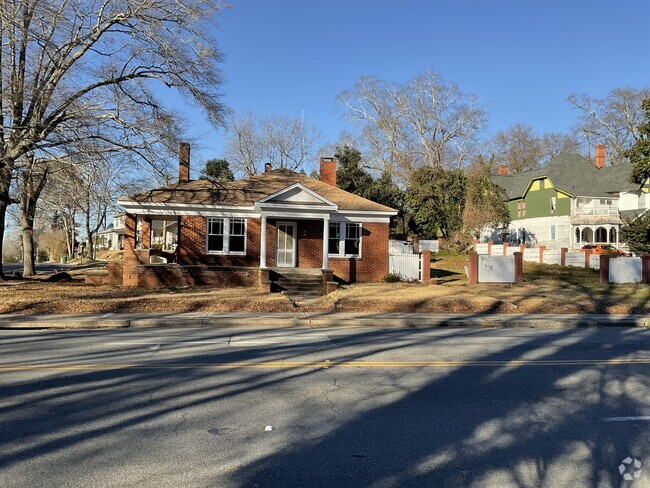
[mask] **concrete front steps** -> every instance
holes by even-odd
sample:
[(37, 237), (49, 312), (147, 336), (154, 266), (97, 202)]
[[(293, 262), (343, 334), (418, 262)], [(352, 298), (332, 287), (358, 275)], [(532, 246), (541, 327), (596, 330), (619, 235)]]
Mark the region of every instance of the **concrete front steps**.
[(279, 292), (291, 296), (309, 297), (310, 296), (321, 296), (325, 294), (325, 284), (321, 269), (301, 268), (273, 268), (270, 270), (271, 292)]

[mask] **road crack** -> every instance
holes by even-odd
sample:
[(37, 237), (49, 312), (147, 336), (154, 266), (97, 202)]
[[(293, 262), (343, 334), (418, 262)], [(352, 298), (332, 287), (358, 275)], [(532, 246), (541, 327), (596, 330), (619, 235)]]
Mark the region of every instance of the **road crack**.
[(328, 390), (325, 391), (325, 399), (330, 405), (331, 411), (335, 413), (337, 412), (336, 408), (336, 404), (331, 400), (329, 395), (334, 392), (341, 389), (341, 387), (337, 386), (338, 378), (335, 378), (333, 382), (334, 389)]
[(183, 414), (182, 412), (183, 420), (176, 425), (173, 430), (174, 434), (177, 435), (178, 435), (178, 430), (187, 420), (187, 416), (184, 412)]

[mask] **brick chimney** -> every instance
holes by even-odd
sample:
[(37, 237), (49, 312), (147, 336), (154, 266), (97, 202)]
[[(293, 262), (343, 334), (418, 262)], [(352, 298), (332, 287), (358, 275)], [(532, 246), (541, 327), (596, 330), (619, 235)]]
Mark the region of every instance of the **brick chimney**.
[(182, 142), (180, 143), (179, 160), (179, 183), (184, 183), (190, 181), (190, 147), (189, 143)]
[(498, 175), (501, 176), (508, 176), (508, 165), (504, 164), (500, 164), (498, 167)]
[(264, 172), (267, 173), (272, 171), (272, 164), (270, 162), (266, 162), (268, 163), (265, 163)]
[(337, 162), (335, 158), (331, 157), (320, 157), (320, 181), (328, 184), (336, 187), (336, 176)]
[(600, 144), (596, 145), (596, 156), (595, 163), (596, 167), (600, 169), (604, 168), (606, 159), (606, 146), (603, 144)]

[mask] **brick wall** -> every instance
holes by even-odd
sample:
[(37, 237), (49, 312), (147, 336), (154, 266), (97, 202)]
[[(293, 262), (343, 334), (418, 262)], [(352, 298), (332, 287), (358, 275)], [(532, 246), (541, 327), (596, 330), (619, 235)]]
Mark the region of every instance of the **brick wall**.
[[(207, 254), (206, 249), (206, 243), (207, 221), (205, 217), (197, 216), (182, 216), (180, 224), (179, 255), (179, 264), (188, 265), (239, 266), (259, 266), (260, 246), (260, 229), (261, 223), (259, 219), (247, 219), (246, 256)], [(267, 252), (269, 243), (269, 237), (267, 233)]]
[(192, 286), (233, 287), (241, 286), (252, 287), (259, 286), (260, 276), (258, 268), (234, 268), (210, 266), (152, 265), (139, 266), (138, 283), (139, 288), (152, 289), (169, 287)]
[[(180, 218), (179, 264), (184, 265), (237, 266), (255, 267), (259, 266), (261, 223), (260, 219), (247, 219), (247, 256), (210, 255), (206, 253), (206, 218), (199, 216), (184, 216)], [(388, 272), (388, 247), (389, 225), (382, 223), (363, 223), (362, 257), (354, 259), (329, 257), (329, 267), (334, 270), (337, 280), (347, 282), (366, 282), (381, 281)], [(322, 243), (323, 221), (305, 221), (297, 220), (297, 265), (303, 268), (322, 268)], [(267, 267), (275, 267), (276, 229), (277, 219), (267, 219)]]
[(298, 267), (305, 268), (322, 268), (322, 263), (323, 245), (322, 241), (323, 233), (323, 221), (298, 221), (298, 235), (297, 258)]
[(389, 224), (381, 223), (363, 223), (362, 246), (362, 258), (334, 258), (330, 256), (329, 261), (329, 266), (334, 272), (335, 279), (348, 283), (359, 282), (377, 282), (382, 280), (388, 273), (388, 252)]

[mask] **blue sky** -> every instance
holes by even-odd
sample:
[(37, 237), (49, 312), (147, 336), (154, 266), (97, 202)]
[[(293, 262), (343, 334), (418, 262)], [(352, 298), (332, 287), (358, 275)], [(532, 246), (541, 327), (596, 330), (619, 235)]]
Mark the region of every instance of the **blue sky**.
[[(488, 135), (517, 122), (529, 123), (537, 132), (564, 131), (575, 122), (576, 114), (565, 100), (572, 93), (583, 93), (602, 98), (614, 87), (628, 86), (639, 88), (650, 85), (650, 64), (647, 59), (647, 41), (650, 30), (650, 2), (646, 0), (621, 2), (594, 0), (505, 0), (493, 1), (439, 0), (366, 1), (230, 0), (232, 7), (223, 14), (215, 35), (224, 54), (224, 103), (238, 113), (249, 111), (261, 116), (274, 113), (297, 116), (318, 127), (323, 135), (322, 143), (334, 142), (346, 126), (335, 98), (340, 92), (351, 87), (359, 76), (372, 75), (384, 80), (402, 82), (428, 69), (436, 70), (446, 81), (455, 81), (462, 90), (475, 94), (486, 104), (488, 111)], [(193, 153), (193, 161), (199, 161), (220, 155), (225, 133), (213, 130), (192, 107), (184, 108), (193, 121), (189, 131), (200, 140)]]

